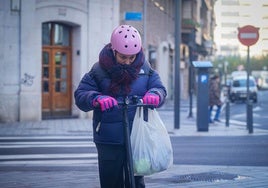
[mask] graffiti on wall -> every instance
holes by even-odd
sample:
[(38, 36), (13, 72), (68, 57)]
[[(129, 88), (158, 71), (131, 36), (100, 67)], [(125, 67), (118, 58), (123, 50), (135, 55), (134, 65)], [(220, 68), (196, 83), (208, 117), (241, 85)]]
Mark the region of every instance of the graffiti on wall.
[(32, 86), (33, 84), (34, 78), (35, 77), (26, 73), (24, 73), (24, 78), (21, 79), (21, 84), (25, 85), (26, 86)]

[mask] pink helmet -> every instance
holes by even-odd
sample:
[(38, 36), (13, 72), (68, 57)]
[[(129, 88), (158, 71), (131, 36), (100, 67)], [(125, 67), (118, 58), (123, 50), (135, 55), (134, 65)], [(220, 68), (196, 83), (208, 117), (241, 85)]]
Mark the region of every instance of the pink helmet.
[(118, 51), (119, 53), (127, 55), (131, 55), (139, 53), (141, 49), (141, 38), (139, 32), (133, 27), (129, 25), (121, 25), (114, 29), (114, 30), (111, 36), (111, 39), (112, 49)]

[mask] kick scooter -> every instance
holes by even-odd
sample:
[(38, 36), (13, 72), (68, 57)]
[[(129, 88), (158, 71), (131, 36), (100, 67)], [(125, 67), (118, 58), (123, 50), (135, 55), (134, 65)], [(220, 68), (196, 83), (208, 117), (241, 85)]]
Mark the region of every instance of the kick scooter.
[(131, 100), (127, 97), (124, 98), (123, 103), (118, 103), (122, 105), (123, 109), (123, 116), (124, 120), (123, 121), (124, 129), (125, 143), (127, 159), (128, 177), (129, 175), (130, 188), (135, 188), (134, 170), (133, 165), (133, 159), (131, 146), (130, 135), (130, 129), (128, 115), (128, 108), (130, 105), (138, 107), (145, 107), (144, 110), (144, 119), (147, 120), (148, 120), (148, 108), (153, 108), (153, 106), (151, 105), (143, 104), (141, 99), (140, 101), (137, 96), (134, 96), (132, 100), (130, 101)]

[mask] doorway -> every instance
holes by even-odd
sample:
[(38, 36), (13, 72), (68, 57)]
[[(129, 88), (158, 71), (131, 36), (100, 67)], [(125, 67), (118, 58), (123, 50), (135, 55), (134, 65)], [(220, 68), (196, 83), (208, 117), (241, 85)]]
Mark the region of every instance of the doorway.
[(42, 84), (42, 118), (44, 119), (59, 118), (71, 116), (71, 84), (71, 74), (72, 70), (71, 61), (71, 28), (63, 24), (57, 23), (43, 23), (42, 28)]

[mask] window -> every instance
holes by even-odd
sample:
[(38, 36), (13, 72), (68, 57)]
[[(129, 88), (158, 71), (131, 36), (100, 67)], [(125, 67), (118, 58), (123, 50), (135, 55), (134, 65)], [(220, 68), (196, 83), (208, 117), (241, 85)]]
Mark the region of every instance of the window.
[[(247, 80), (246, 79), (242, 79), (240, 80), (235, 80), (233, 83), (233, 87), (247, 87)], [(255, 86), (255, 85), (254, 81), (250, 79), (249, 82), (249, 86), (251, 87)]]
[(42, 44), (43, 46), (52, 45), (66, 46), (70, 46), (70, 31), (71, 31), (70, 27), (67, 26), (62, 24), (56, 23), (43, 23), (42, 26)]

